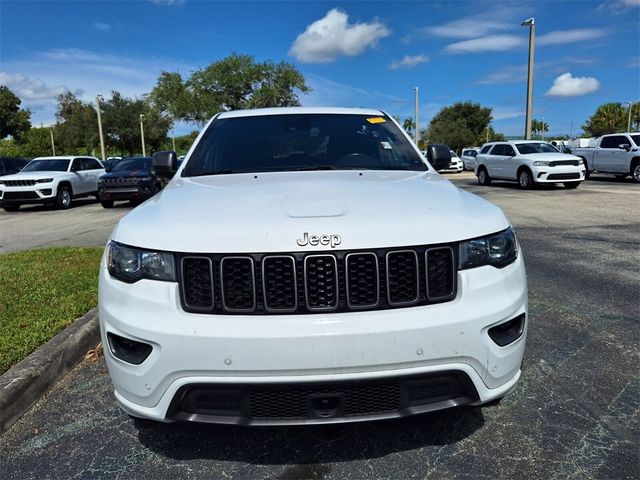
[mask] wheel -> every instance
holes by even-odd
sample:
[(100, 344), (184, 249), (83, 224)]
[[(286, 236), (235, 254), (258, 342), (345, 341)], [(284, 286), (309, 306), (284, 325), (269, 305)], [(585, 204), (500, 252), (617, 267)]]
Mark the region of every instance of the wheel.
[(480, 185), (487, 186), (491, 184), (491, 179), (488, 173), (484, 167), (480, 167), (478, 170), (478, 182)]
[(583, 163), (585, 170), (585, 180), (589, 178), (590, 174), (587, 161), (584, 159), (583, 158)]
[(521, 189), (529, 189), (533, 188), (534, 184), (533, 178), (531, 173), (528, 169), (524, 169), (519, 172), (518, 177), (518, 183)]
[(634, 182), (639, 183), (640, 183), (640, 162), (636, 162), (634, 166), (632, 168), (632, 177)]
[(58, 188), (55, 206), (59, 209), (67, 209), (71, 206), (72, 195), (71, 190), (69, 186), (64, 185)]
[(114, 204), (114, 201), (110, 200), (102, 200), (100, 202), (103, 208), (113, 208)]
[(580, 184), (582, 182), (564, 182), (564, 187), (568, 189), (573, 189), (577, 188)]
[(14, 212), (18, 211), (21, 205), (19, 204), (15, 204), (17, 205), (9, 205), (3, 206), (3, 209), (8, 212)]

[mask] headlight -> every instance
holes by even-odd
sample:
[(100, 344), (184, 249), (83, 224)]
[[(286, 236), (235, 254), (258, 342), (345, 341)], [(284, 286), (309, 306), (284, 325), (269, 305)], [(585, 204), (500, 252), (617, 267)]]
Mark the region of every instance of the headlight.
[(549, 164), (549, 162), (547, 161), (534, 161), (533, 165), (536, 166), (548, 166)]
[(511, 263), (517, 258), (517, 244), (515, 234), (512, 228), (508, 229), (494, 235), (482, 238), (461, 242), (459, 247), (460, 259), (460, 269), (468, 269), (486, 265), (490, 265), (498, 268), (502, 268)]
[(43, 179), (38, 179), (37, 178), (36, 183), (49, 183), (53, 182), (53, 178), (45, 178)]
[(149, 251), (125, 246), (111, 241), (108, 246), (108, 270), (111, 276), (128, 283), (133, 283), (141, 279), (149, 279), (167, 281), (176, 281), (174, 259), (171, 253), (163, 252)]

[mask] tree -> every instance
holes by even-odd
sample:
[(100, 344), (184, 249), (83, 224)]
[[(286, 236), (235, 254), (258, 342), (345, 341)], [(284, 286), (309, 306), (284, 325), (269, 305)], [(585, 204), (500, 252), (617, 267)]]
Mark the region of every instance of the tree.
[(29, 130), (31, 126), (30, 119), (31, 112), (26, 109), (20, 109), (21, 101), (7, 86), (2, 85), (0, 88), (0, 140), (10, 136), (19, 141), (21, 135), (25, 132)]
[(161, 148), (166, 142), (168, 131), (173, 123), (169, 117), (150, 105), (146, 98), (132, 99), (123, 96), (115, 90), (110, 99), (102, 103), (103, 114), (102, 118), (105, 135), (109, 143), (122, 154), (132, 155), (142, 151), (140, 124), (140, 114), (144, 115), (143, 123), (146, 149), (150, 153)]
[(472, 102), (458, 102), (439, 111), (433, 118), (426, 133), (429, 142), (446, 144), (452, 149), (457, 151), (469, 145), (478, 145), (485, 142), (488, 128), (492, 118), (491, 109)]
[(532, 119), (532, 132), (535, 136), (539, 136), (543, 134), (548, 132), (549, 128), (549, 125), (543, 120)]
[(608, 103), (599, 106), (594, 114), (588, 118), (586, 123), (581, 127), (585, 134), (596, 137), (606, 134), (624, 132), (627, 130), (628, 110), (620, 103)]
[(310, 91), (302, 74), (292, 65), (286, 62), (275, 64), (271, 62), (256, 63), (253, 56), (234, 54), (193, 72), (191, 76), (184, 80), (179, 72), (162, 72), (151, 94), (151, 100), (159, 110), (169, 113), (173, 118), (203, 124), (215, 114), (221, 111), (253, 108), (287, 106), (299, 106), (298, 92), (305, 93)]
[(409, 117), (404, 120), (403, 124), (403, 128), (409, 135), (413, 135), (413, 132), (415, 128), (416, 127), (415, 122), (412, 117)]
[(99, 137), (96, 111), (92, 105), (85, 103), (73, 94), (69, 92), (57, 97), (58, 104), (56, 113), (57, 123), (54, 130), (54, 134), (56, 141), (57, 153), (64, 154), (89, 154), (99, 146)]

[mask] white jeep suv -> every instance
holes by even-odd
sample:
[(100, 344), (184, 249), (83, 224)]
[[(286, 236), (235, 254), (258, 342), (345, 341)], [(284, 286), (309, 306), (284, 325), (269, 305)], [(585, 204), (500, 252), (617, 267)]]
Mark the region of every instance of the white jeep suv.
[(581, 159), (573, 155), (561, 153), (551, 144), (539, 141), (525, 140), (504, 142), (493, 142), (484, 144), (476, 159), (475, 171), (479, 185), (490, 185), (492, 180), (499, 180), (516, 181), (522, 189), (533, 188), (536, 184), (547, 183), (563, 183), (566, 188), (576, 188), (585, 178), (585, 168)]
[(54, 205), (60, 209), (68, 209), (73, 198), (93, 195), (97, 197), (98, 193), (98, 178), (105, 173), (104, 167), (99, 160), (93, 157), (58, 156), (56, 157), (41, 157), (33, 159), (18, 173), (0, 177), (0, 206), (9, 211), (16, 211), (24, 204), (47, 204)]
[[(225, 112), (215, 116), (201, 132), (178, 171), (176, 152), (157, 152), (153, 159), (155, 173), (171, 179), (166, 188), (121, 219), (108, 242), (99, 273), (99, 315), (106, 360), (119, 405), (132, 416), (167, 422), (179, 420), (258, 425), (359, 421), (398, 417), (467, 404), (478, 405), (499, 399), (512, 389), (520, 377), (527, 329), (527, 285), (522, 254), (509, 221), (495, 205), (457, 188), (436, 172), (393, 118), (378, 109), (285, 108)], [(431, 145), (427, 156), (437, 169), (449, 167), (449, 148)]]

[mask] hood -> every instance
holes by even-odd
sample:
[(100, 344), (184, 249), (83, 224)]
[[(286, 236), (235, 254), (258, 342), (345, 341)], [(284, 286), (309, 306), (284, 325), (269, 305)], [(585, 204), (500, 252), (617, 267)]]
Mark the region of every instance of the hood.
[(0, 177), (1, 180), (34, 180), (46, 178), (55, 178), (66, 177), (71, 174), (68, 172), (52, 171), (39, 171), (35, 172), (19, 172), (15, 174)]
[(440, 175), (431, 172), (313, 171), (223, 175), (173, 179), (163, 191), (132, 211), (120, 221), (113, 234), (113, 239), (124, 244), (152, 249), (184, 252), (245, 253), (329, 250), (329, 246), (301, 247), (296, 242), (305, 235), (341, 235), (341, 242), (337, 249), (356, 249), (444, 243), (486, 235), (506, 228), (510, 225), (500, 209), (485, 200), (458, 189)]
[(101, 176), (101, 179), (115, 178), (132, 177), (150, 177), (151, 175), (150, 170), (142, 169), (135, 170), (131, 170), (112, 172), (107, 173)]
[(574, 155), (561, 153), (535, 153), (529, 154), (519, 155), (519, 158), (529, 159), (533, 161), (556, 161), (577, 160), (581, 162), (582, 160), (581, 158)]

